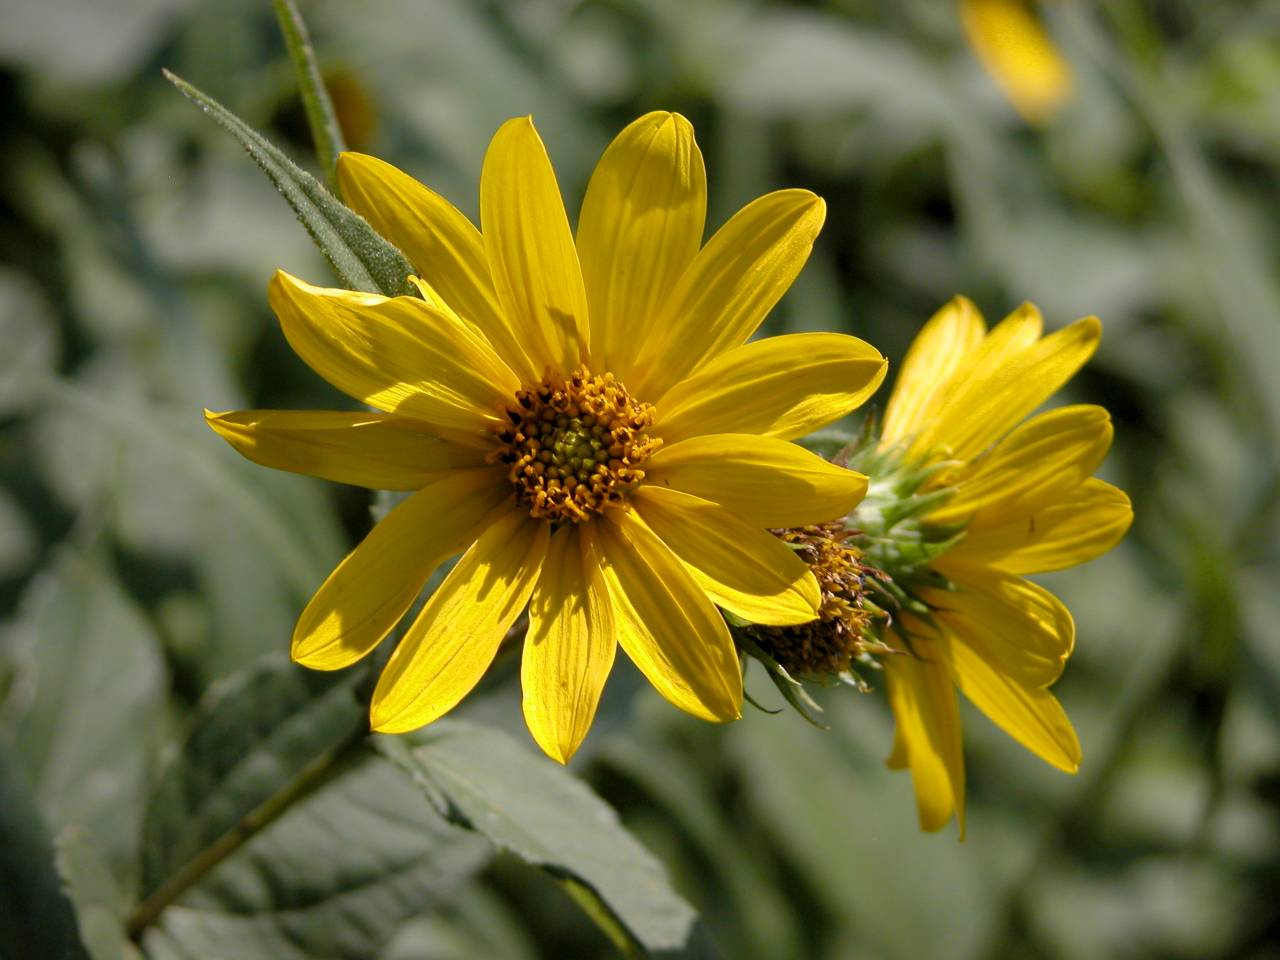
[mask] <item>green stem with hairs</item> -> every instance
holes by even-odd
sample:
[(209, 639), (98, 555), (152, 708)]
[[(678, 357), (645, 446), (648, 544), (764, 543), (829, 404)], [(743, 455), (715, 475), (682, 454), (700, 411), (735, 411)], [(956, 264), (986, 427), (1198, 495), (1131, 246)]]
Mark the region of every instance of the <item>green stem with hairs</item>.
[(337, 157), (346, 147), (331, 99), (322, 79), (307, 29), (293, 0), (273, 0), (274, 9), (290, 58), (293, 63), (318, 162), (328, 184), (336, 196), (341, 196), (336, 174)]

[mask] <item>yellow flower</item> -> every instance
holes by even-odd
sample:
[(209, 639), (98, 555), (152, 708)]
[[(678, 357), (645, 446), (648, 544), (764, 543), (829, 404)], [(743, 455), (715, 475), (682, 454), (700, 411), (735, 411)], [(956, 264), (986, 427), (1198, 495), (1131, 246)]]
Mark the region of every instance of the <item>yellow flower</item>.
[(344, 153), (337, 170), (346, 201), (405, 252), (424, 279), (414, 280), (423, 297), (392, 298), (316, 287), (279, 272), (270, 284), (270, 302), (292, 347), (322, 378), (379, 413), (252, 411), (207, 415), (211, 426), (246, 457), (267, 466), (379, 489), (416, 491), (391, 511), (329, 577), (301, 614), (291, 645), (294, 660), (319, 670), (341, 669), (369, 653), (405, 614), (436, 567), (459, 552), (461, 558), (402, 636), (371, 697), (371, 725), (384, 733), (414, 729), (444, 715), (478, 683), (522, 611), (529, 609), (521, 672), (525, 720), (542, 749), (564, 763), (588, 731), (618, 644), (659, 691), (676, 706), (712, 722), (738, 718), (743, 694), (739, 657), (717, 606), (760, 624), (791, 624), (813, 619), (820, 601), (818, 585), (803, 563), (765, 528), (820, 521), (850, 510), (865, 493), (866, 478), (834, 467), (789, 441), (853, 409), (871, 394), (885, 374), (885, 359), (860, 339), (832, 334), (803, 334), (747, 342), (803, 266), (825, 215), (822, 200), (803, 189), (774, 192), (747, 205), (702, 246), (707, 187), (690, 123), (678, 115), (652, 112), (629, 125), (605, 152), (589, 183), (574, 239), (546, 150), (528, 117), (503, 124), (486, 153), (480, 181), (480, 230), (445, 200), (397, 169), (370, 157)]
[(923, 519), (934, 527), (963, 529), (960, 539), (928, 563), (928, 578), (911, 593), (929, 609), (925, 619), (903, 610), (883, 639), (903, 655), (882, 658), (897, 732), (889, 766), (911, 769), (922, 829), (937, 830), (956, 815), (963, 835), (964, 775), (955, 687), (1010, 736), (1058, 769), (1074, 773), (1081, 760), (1080, 746), (1069, 720), (1048, 687), (1058, 678), (1074, 644), (1074, 623), (1060, 600), (1022, 575), (1066, 568), (1092, 559), (1117, 544), (1133, 519), (1125, 493), (1091, 476), (1109, 449), (1113, 432), (1107, 411), (1094, 405), (1065, 406), (1025, 419), (1076, 373), (1096, 349), (1102, 327), (1092, 316), (1042, 338), (1042, 316), (1026, 304), (988, 332), (975, 306), (958, 297), (931, 319), (908, 352), (886, 411), (880, 449), (900, 455), (907, 469), (936, 468), (924, 489), (939, 491), (941, 504)]
[(1028, 0), (961, 0), (962, 23), (969, 43), (983, 65), (1019, 113), (1030, 123), (1044, 122), (1071, 96), (1073, 85), (1071, 69), (1031, 9)]

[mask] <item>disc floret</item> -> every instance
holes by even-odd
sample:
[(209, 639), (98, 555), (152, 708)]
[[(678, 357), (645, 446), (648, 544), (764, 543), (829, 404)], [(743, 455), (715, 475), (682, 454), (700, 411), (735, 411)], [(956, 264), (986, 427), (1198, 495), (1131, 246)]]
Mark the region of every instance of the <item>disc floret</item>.
[(853, 514), (821, 524), (775, 531), (805, 561), (821, 586), (822, 602), (818, 619), (789, 628), (752, 625), (737, 634), (741, 651), (761, 662), (781, 693), (801, 715), (815, 723), (821, 708), (805, 693), (804, 684), (846, 683), (866, 692), (868, 671), (877, 671), (886, 658), (914, 654), (908, 640), (905, 650), (889, 646), (882, 636), (892, 628), (902, 635), (901, 614), (908, 613), (928, 623), (932, 613), (917, 593), (924, 588), (949, 589), (949, 582), (930, 567), (930, 561), (951, 547), (963, 534), (963, 526), (945, 527), (929, 523), (926, 516), (955, 493), (951, 488), (930, 486), (951, 465), (945, 461), (921, 468), (905, 462), (898, 451), (875, 451), (870, 433), (840, 445), (832, 461), (873, 477), (866, 495)]
[(873, 665), (872, 655), (884, 652), (876, 637), (873, 619), (884, 615), (866, 595), (878, 587), (879, 572), (865, 564), (842, 519), (826, 523), (772, 532), (793, 548), (818, 579), (822, 601), (818, 618), (808, 623), (785, 627), (753, 626), (752, 635), (755, 644), (794, 679), (827, 682), (838, 679), (857, 684), (859, 665)]
[(662, 442), (650, 434), (654, 415), (653, 405), (635, 400), (611, 372), (594, 376), (584, 365), (569, 376), (548, 375), (541, 383), (520, 390), (505, 411), (509, 422), (498, 434), (499, 446), (490, 459), (506, 464), (518, 500), (528, 508), (531, 516), (556, 522), (581, 523), (626, 500), (627, 493), (642, 481), (645, 475), (642, 465)]

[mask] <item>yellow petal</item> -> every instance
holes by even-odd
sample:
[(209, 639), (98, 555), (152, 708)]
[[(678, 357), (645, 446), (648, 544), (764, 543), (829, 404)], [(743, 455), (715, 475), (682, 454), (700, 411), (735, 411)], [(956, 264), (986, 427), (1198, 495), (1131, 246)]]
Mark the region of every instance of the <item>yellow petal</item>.
[(437, 565), (461, 551), (479, 535), (490, 512), (510, 491), (501, 470), (486, 468), (459, 472), (428, 485), (395, 507), (334, 570), (301, 613), (292, 638), (292, 658), (312, 669), (335, 670), (351, 664), (371, 651), (403, 616)]
[(348, 152), (339, 156), (336, 170), (345, 202), (403, 251), (426, 281), (458, 315), (478, 328), (499, 355), (524, 383), (542, 376), (521, 348), (522, 337), (501, 309), (494, 291), (481, 234), (469, 219), (444, 198), (390, 164), (370, 156)]
[(975, 348), (967, 353), (948, 386), (948, 392), (940, 396), (940, 405), (945, 403), (955, 390), (964, 388), (973, 376), (985, 375), (985, 371), (997, 369), (1037, 343), (1043, 333), (1044, 322), (1041, 311), (1031, 302), (1024, 302), (989, 331), (985, 335)]
[[(1080, 369), (1096, 350), (1101, 334), (1101, 323), (1094, 317), (1086, 317), (1024, 348), (1019, 340), (995, 340), (999, 327), (987, 339), (995, 343), (989, 350), (986, 342), (974, 354), (969, 369), (962, 368), (952, 379), (952, 386), (941, 399), (936, 416), (925, 424), (911, 448), (919, 454), (940, 450), (952, 459), (963, 460), (974, 458), (1043, 403)], [(1022, 332), (1034, 328), (1026, 319), (1015, 329)]]
[(936, 566), (957, 585), (954, 591), (923, 589), (920, 596), (934, 612), (935, 617), (992, 665), (1027, 686), (1047, 686), (1058, 678), (1074, 646), (1075, 626), (1069, 611), (1053, 594), (1036, 584), (1013, 575), (981, 567), (961, 565), (948, 556)]
[[(422, 278), (411, 274), (407, 279), (418, 291), (423, 300), (441, 312), (460, 323), (469, 324), (461, 317), (438, 291)], [(479, 328), (472, 326), (479, 334)]]
[(981, 62), (1020, 114), (1032, 123), (1044, 122), (1071, 95), (1073, 82), (1070, 68), (1027, 4), (1021, 0), (963, 0), (961, 8), (963, 24), (970, 43)]
[(947, 380), (932, 390), (927, 407), (917, 414), (918, 428), (913, 435), (915, 442), (910, 447), (914, 457), (921, 458), (950, 453), (950, 447), (940, 451), (933, 448), (940, 442), (946, 444), (948, 438), (921, 440), (921, 434), (928, 434), (932, 427), (936, 438), (936, 425), (954, 405), (957, 397), (973, 392), (974, 383), (985, 383), (1036, 343), (1043, 331), (1043, 317), (1034, 304), (1024, 303), (988, 332), (982, 334), (971, 348), (965, 351), (951, 370)]
[(508, 120), (495, 134), (483, 162), (480, 191), (481, 224), (486, 251), (498, 301), (536, 365), (545, 364), (564, 374), (575, 369), (588, 352), (588, 309), (579, 260), (551, 162), (530, 117)]
[(602, 570), (609, 593), (618, 641), (641, 672), (668, 701), (688, 713), (714, 723), (737, 719), (741, 716), (742, 678), (738, 655), (722, 617), (678, 558), (628, 510), (613, 510), (606, 515), (610, 522), (591, 523), (583, 528), (584, 537), (597, 538), (604, 563)]
[(567, 763), (587, 735), (615, 657), (616, 640), (608, 594), (600, 570), (602, 563), (594, 539), (584, 541), (575, 525), (567, 525), (551, 536), (546, 559), (529, 605), (529, 629), (524, 644), (521, 669), (524, 715), (530, 732), (545, 754), (562, 763)]
[(970, 467), (947, 477), (945, 482), (958, 488), (956, 496), (927, 519), (938, 524), (968, 523), (970, 531), (992, 525), (1001, 525), (1016, 517), (1026, 517), (1081, 485), (1100, 465), (1111, 445), (1113, 430), (1108, 412), (1100, 406), (1078, 405), (1054, 409), (1026, 421)]
[(936, 313), (915, 338), (898, 372), (894, 388), (886, 408), (882, 432), (882, 447), (908, 440), (922, 429), (931, 414), (934, 400), (969, 354), (979, 346), (985, 336), (985, 326), (981, 315), (970, 300), (958, 295)]
[(1038, 573), (1061, 569), (1087, 562), (1111, 549), (1126, 534), (1134, 515), (1129, 499), (1122, 491), (1098, 479), (1090, 479), (1058, 501), (1047, 504), (1028, 515), (1010, 517), (1003, 523), (994, 517), (979, 528), (969, 530), (962, 541), (947, 554), (949, 558), (969, 564), (985, 564), (1016, 574)]
[[(947, 437), (937, 441), (936, 425), (955, 404), (956, 397), (972, 391), (974, 383), (985, 383), (1017, 357), (1035, 344), (1043, 331), (1043, 319), (1038, 309), (1030, 303), (1024, 303), (990, 331), (983, 333), (980, 315), (965, 301), (972, 314), (968, 319), (954, 321), (964, 326), (965, 349), (946, 370), (946, 378), (937, 382), (931, 387), (927, 384), (918, 385), (928, 396), (927, 402), (916, 412), (910, 447), (913, 457), (920, 458), (949, 453), (949, 449), (940, 451), (935, 449), (938, 444), (947, 442)], [(929, 434), (932, 429), (934, 436), (927, 440), (921, 440), (921, 434)], [(935, 341), (934, 350), (946, 345)]]
[(427, 423), (393, 414), (347, 411), (289, 411), (255, 410), (218, 413), (204, 411), (208, 425), (247, 459), (267, 467), (315, 476), (337, 482), (386, 490), (416, 490), (461, 468), (483, 466), (484, 452), (450, 443), (435, 435)]
[(907, 769), (909, 765), (908, 745), (900, 725), (895, 724), (893, 743), (890, 754), (886, 761), (886, 766), (895, 770)]
[(530, 519), (526, 510), (513, 504), (489, 519), (489, 527), (463, 557), (428, 601), (393, 653), (377, 684), (371, 701), (371, 727), (378, 732), (397, 733), (415, 729), (440, 718), (468, 694), (491, 664), (505, 634), (524, 609), (540, 571), (547, 549), (549, 525)]
[(803, 561), (778, 538), (748, 523), (719, 505), (675, 490), (646, 484), (633, 493), (631, 502), (645, 523), (687, 566), (709, 597), (724, 609), (756, 624), (782, 626), (809, 622), (818, 615), (822, 598), (817, 580)]
[(879, 387), (887, 369), (887, 361), (874, 347), (854, 337), (827, 333), (804, 333), (759, 340), (722, 352), (664, 395), (654, 429), (668, 443), (704, 434), (727, 433), (761, 434), (787, 440), (804, 435), (860, 406)]
[(658, 450), (645, 465), (646, 484), (668, 487), (726, 506), (754, 526), (773, 528), (819, 523), (845, 516), (865, 495), (868, 480), (864, 475), (836, 466), (795, 444), (774, 438), (732, 434), (716, 434), (691, 438)]
[[(888, 699), (896, 721), (895, 751), (891, 758), (910, 767), (921, 829), (933, 832), (945, 826), (955, 813), (962, 839), (964, 832), (965, 781), (958, 706), (942, 643), (925, 636), (912, 636), (911, 653), (891, 631), (886, 638), (901, 653), (883, 659)], [(923, 626), (914, 621), (913, 629)]]
[(1043, 336), (1044, 322), (1042, 313), (1036, 305), (1030, 302), (1024, 302), (989, 331), (981, 346), (982, 353), (971, 356), (973, 363), (996, 364), (1035, 344)]
[(699, 251), (705, 226), (706, 188), (704, 167), (691, 124), (681, 115), (654, 111), (637, 119), (622, 131), (605, 152), (591, 177), (578, 220), (577, 244), (588, 300), (594, 365), (626, 380), (636, 351), (683, 272)]
[(310, 367), (340, 390), (358, 400), (383, 410), (420, 418), (429, 423), (487, 438), (489, 426), (500, 421), (499, 407), (520, 389), (512, 371), (480, 336), (417, 297), (389, 297), (316, 287), (278, 271), (269, 287), (269, 301), (291, 346)]
[(950, 660), (956, 682), (966, 697), (1012, 738), (1053, 766), (1070, 773), (1077, 772), (1081, 759), (1080, 745), (1070, 722), (1056, 698), (1045, 689), (1024, 686), (985, 659), (979, 652), (958, 637), (952, 639)]
[(823, 200), (804, 189), (773, 192), (752, 202), (728, 221), (697, 255), (665, 302), (665, 309), (652, 325), (628, 383), (636, 395), (656, 404), (667, 390), (717, 354), (745, 343), (795, 279), (807, 259), (826, 214)]

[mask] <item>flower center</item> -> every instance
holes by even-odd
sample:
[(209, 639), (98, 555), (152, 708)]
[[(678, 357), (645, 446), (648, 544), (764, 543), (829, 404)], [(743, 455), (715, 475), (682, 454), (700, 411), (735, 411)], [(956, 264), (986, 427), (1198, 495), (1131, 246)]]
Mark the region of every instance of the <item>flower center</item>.
[(794, 547), (799, 557), (807, 563), (820, 585), (822, 602), (818, 618), (805, 624), (785, 627), (754, 626), (751, 633), (758, 646), (796, 679), (828, 680), (841, 675), (856, 675), (858, 663), (867, 663), (871, 654), (883, 650), (872, 629), (875, 607), (866, 596), (877, 573), (863, 563), (861, 552), (846, 540), (851, 534), (840, 520), (823, 524), (773, 531), (780, 539)]
[(593, 375), (583, 366), (568, 377), (549, 376), (535, 386), (520, 390), (506, 412), (510, 422), (498, 435), (499, 446), (489, 459), (506, 464), (519, 501), (528, 507), (531, 516), (556, 522), (582, 522), (625, 500), (627, 492), (644, 478), (643, 463), (662, 443), (647, 433), (652, 423), (654, 407), (634, 400), (613, 374)]

